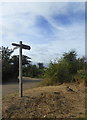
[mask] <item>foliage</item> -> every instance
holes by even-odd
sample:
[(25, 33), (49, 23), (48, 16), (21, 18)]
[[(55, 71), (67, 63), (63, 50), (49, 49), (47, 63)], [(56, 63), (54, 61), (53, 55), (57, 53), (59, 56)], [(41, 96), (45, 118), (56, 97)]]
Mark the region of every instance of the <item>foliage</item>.
[(76, 56), (77, 56), (76, 52), (73, 50), (71, 51), (67, 52), (69, 53), (65, 53), (63, 54), (63, 58), (69, 65), (69, 74), (71, 75), (72, 74), (73, 75), (77, 73), (78, 68), (78, 64)]
[[(36, 65), (32, 65), (31, 62), (30, 57), (23, 55), (22, 58), (22, 64), (23, 72), (23, 76), (35, 77), (40, 78), (44, 77), (44, 79), (45, 79), (43, 84), (46, 85), (52, 85), (58, 83), (70, 82), (77, 81), (84, 81), (84, 79), (87, 79), (87, 63), (85, 58), (84, 57), (80, 58), (77, 58), (77, 53), (73, 50), (72, 50), (68, 52), (63, 54), (62, 58), (58, 60), (59, 61), (52, 63), (52, 61), (46, 69), (43, 64), (44, 63), (39, 63)], [(17, 55), (13, 55), (12, 57), (13, 50), (8, 48), (9, 47), (3, 47), (3, 45), (0, 49), (0, 63), (2, 62), (2, 77), (4, 83), (10, 79), (19, 77), (18, 76), (19, 68), (19, 56)], [(2, 57), (2, 60), (1, 59)]]
[(82, 70), (78, 70), (76, 75), (74, 77), (75, 81), (78, 82), (85, 82), (86, 79), (87, 81), (87, 71), (80, 69)]
[(1, 48), (0, 46), (0, 50), (1, 52), (0, 53), (2, 57), (2, 78), (5, 82), (5, 79), (9, 79), (10, 75), (12, 78), (13, 67), (11, 63), (10, 65), (10, 58), (12, 53), (13, 53), (12, 49), (9, 49), (7, 46), (6, 48), (2, 46)]
[(64, 53), (63, 56), (58, 62), (54, 63), (51, 62), (49, 65), (49, 66), (45, 71), (44, 77), (45, 79), (43, 83), (43, 84), (48, 85), (52, 85), (57, 83), (72, 82), (76, 81), (78, 77), (79, 79), (79, 80), (87, 78), (87, 71), (84, 70), (85, 66), (85, 60), (84, 56), (83, 58), (78, 58), (76, 57), (77, 55), (75, 51), (73, 50), (69, 51), (68, 53)]
[(43, 69), (44, 67), (43, 63), (38, 63), (39, 69)]
[[(54, 63), (53, 65), (52, 63), (50, 65), (49, 68), (47, 68), (47, 70), (45, 71), (45, 78), (47, 78), (47, 80), (50, 82), (50, 84), (55, 84), (55, 83), (63, 83), (63, 82), (69, 82), (71, 77), (69, 74), (69, 64), (66, 61), (62, 61), (58, 63)], [(48, 84), (49, 84), (49, 83)]]
[[(12, 57), (13, 50), (8, 48), (9, 47), (2, 47), (4, 46), (0, 47), (0, 63), (2, 59), (2, 82), (8, 82), (10, 78), (12, 80), (13, 78), (17, 78), (15, 80), (18, 78), (19, 70), (19, 55), (13, 55)], [(22, 61), (23, 75), (29, 77), (27, 76), (32, 77), (42, 77), (44, 72), (44, 68), (43, 63), (38, 63), (38, 67), (37, 65), (33, 65), (31, 64), (31, 60), (30, 60), (31, 58), (25, 55), (22, 55)]]
[(38, 78), (43, 77), (44, 72), (44, 68), (43, 63), (39, 63), (42, 65), (40, 67), (39, 65), (39, 69), (37, 65), (33, 65), (31, 64), (25, 67), (23, 67), (23, 76), (36, 77)]

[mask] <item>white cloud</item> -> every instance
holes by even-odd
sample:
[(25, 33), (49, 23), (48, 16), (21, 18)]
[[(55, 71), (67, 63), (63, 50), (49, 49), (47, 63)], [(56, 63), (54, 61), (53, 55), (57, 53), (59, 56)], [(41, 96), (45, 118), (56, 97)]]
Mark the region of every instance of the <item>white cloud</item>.
[[(54, 13), (57, 14), (65, 14), (68, 12), (67, 9), (69, 5), (68, 3), (6, 3), (2, 5), (3, 9), (3, 15), (2, 13), (3, 19), (3, 31), (2, 29), (3, 35), (3, 45), (7, 46), (7, 45), (11, 47), (11, 43), (14, 42), (19, 42), (19, 40), (22, 40), (23, 42), (32, 46), (32, 50), (28, 51), (23, 50), (23, 53), (29, 55), (31, 55), (30, 56), (34, 62), (48, 62), (52, 59), (61, 56), (62, 53), (74, 48), (77, 50), (78, 54), (84, 54), (85, 50), (85, 26), (84, 19), (82, 23), (77, 22), (77, 21), (72, 24), (68, 26), (61, 25), (56, 23), (53, 19), (52, 16)], [(38, 34), (39, 32), (36, 26), (35, 25), (36, 16), (40, 15), (44, 17), (53, 27), (55, 31), (54, 32), (54, 33), (50, 38), (43, 36), (40, 34)], [(82, 4), (78, 4), (80, 5), (78, 7), (74, 7), (73, 11), (75, 12), (79, 11), (83, 11), (85, 12)], [(24, 35), (28, 34), (29, 35), (26, 40), (25, 38), (27, 37), (22, 38), (16, 34), (22, 34), (20, 35), (26, 34)], [(40, 44), (40, 39), (44, 41), (43, 44)], [(35, 41), (37, 39), (39, 39), (36, 44), (35, 45)], [(32, 35), (34, 38), (32, 39), (31, 39)], [(15, 53), (18, 53), (18, 51), (15, 51)], [(46, 40), (50, 42), (45, 42)], [(45, 37), (45, 41), (44, 39)]]

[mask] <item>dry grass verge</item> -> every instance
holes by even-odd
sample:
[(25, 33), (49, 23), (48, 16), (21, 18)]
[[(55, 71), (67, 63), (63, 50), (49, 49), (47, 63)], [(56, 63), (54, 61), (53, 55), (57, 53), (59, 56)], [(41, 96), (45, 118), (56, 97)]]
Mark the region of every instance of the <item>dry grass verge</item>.
[(9, 118), (7, 119), (14, 118), (73, 118), (84, 117), (85, 115), (85, 87), (82, 83), (82, 85), (74, 84), (61, 84), (63, 85), (56, 86), (40, 87), (27, 90), (24, 93), (24, 97), (20, 98), (18, 97), (18, 93), (12, 94), (7, 96), (3, 98), (3, 118)]

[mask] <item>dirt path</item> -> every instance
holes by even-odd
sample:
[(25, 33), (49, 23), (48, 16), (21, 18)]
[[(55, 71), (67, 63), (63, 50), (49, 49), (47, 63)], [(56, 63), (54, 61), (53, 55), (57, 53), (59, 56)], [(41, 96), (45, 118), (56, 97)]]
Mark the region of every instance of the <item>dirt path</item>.
[[(19, 88), (19, 84), (17, 82), (15, 83), (10, 83), (2, 85), (2, 94), (3, 96), (13, 93), (18, 92)], [(23, 91), (30, 88), (37, 86), (41, 81), (41, 79), (32, 78), (24, 77), (23, 78)]]

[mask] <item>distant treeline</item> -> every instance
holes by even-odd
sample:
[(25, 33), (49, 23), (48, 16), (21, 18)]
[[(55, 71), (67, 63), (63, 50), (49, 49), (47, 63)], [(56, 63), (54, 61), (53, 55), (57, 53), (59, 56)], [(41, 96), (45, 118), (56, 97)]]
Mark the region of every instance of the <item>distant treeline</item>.
[[(76, 51), (72, 50), (66, 53), (66, 51), (59, 60), (55, 62), (50, 62), (48, 67), (44, 67), (44, 64), (42, 63), (37, 63), (37, 65), (33, 65), (31, 61), (31, 58), (27, 56), (23, 55), (22, 58), (22, 66), (23, 76), (29, 77), (44, 78), (43, 85), (53, 85), (58, 83), (71, 82), (85, 82), (83, 81), (87, 80), (87, 61), (85, 57), (77, 58), (77, 54)], [(8, 48), (9, 47), (3, 47), (3, 45), (0, 49), (1, 50), (0, 54), (2, 55), (2, 81), (4, 82), (8, 82), (9, 80), (14, 81), (12, 80), (17, 80), (19, 72), (19, 56), (17, 55), (13, 55), (12, 57), (13, 50)]]
[[(8, 82), (9, 80), (15, 82), (12, 80), (16, 80), (18, 79), (19, 71), (19, 55), (13, 55), (12, 57), (13, 50), (8, 48), (9, 47), (2, 47), (4, 46), (0, 47), (0, 53), (2, 57), (2, 82), (5, 83), (3, 82)], [(23, 55), (22, 58), (22, 66), (23, 76), (36, 77), (42, 77), (44, 73), (44, 68), (43, 63), (39, 63), (36, 65), (32, 65), (31, 60), (31, 58), (27, 56)]]

